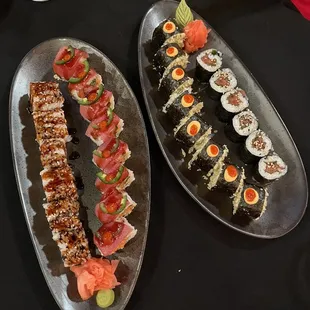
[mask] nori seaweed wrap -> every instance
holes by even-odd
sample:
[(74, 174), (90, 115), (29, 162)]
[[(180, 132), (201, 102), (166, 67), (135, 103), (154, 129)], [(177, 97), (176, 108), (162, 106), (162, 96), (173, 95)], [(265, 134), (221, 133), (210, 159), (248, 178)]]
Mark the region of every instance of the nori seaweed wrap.
[(233, 214), (244, 216), (244, 215), (249, 217), (252, 219), (257, 219), (265, 212), (267, 205), (268, 192), (264, 188), (257, 186), (251, 184), (245, 183), (243, 189), (234, 197), (233, 202)]
[(153, 33), (152, 39), (152, 43), (151, 43), (153, 51), (155, 52), (164, 44), (173, 43), (177, 43), (182, 49), (184, 45), (184, 43), (183, 42), (185, 38), (185, 34), (181, 32), (177, 25), (176, 25), (174, 21), (167, 19), (166, 19), (157, 26)]

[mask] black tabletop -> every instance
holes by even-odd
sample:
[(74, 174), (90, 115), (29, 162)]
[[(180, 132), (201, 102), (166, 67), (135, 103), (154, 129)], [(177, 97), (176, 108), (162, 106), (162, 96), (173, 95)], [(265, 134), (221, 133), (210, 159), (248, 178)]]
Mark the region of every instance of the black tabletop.
[[(10, 85), (15, 70), (22, 58), (33, 46), (49, 38), (60, 36), (71, 36), (87, 41), (102, 50), (120, 69), (128, 80), (138, 99), (147, 123), (152, 165), (152, 203), (150, 229), (143, 267), (128, 309), (146, 310), (159, 309), (211, 309), (266, 310), (310, 309), (310, 212), (306, 213), (300, 225), (286, 236), (276, 240), (260, 240), (242, 235), (224, 226), (202, 210), (185, 192), (175, 179), (164, 159), (157, 144), (146, 115), (139, 81), (137, 61), (137, 39), (140, 22), (153, 0), (53, 0), (43, 3), (21, 0), (16, 0), (6, 8), (5, 4), (8, 0), (0, 0), (0, 55), (1, 63), (0, 86), (1, 109), (0, 117), (1, 147), (0, 158), (1, 262), (1, 309), (58, 309), (46, 285), (36, 258), (26, 225), (16, 186), (10, 151), (8, 121), (8, 101)], [(310, 166), (310, 151), (308, 135), (310, 131), (309, 113), (310, 81), (310, 23), (300, 15), (274, 0), (188, 0), (190, 6), (206, 19), (231, 46), (252, 72), (273, 102), (291, 132), (303, 159), (308, 175)]]

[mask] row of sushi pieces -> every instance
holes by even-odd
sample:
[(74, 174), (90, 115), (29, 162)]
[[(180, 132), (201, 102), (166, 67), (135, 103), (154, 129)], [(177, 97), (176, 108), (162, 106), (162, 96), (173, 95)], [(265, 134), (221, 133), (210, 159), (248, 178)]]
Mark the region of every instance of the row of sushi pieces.
[(108, 256), (123, 248), (126, 243), (136, 235), (136, 229), (129, 223), (125, 217), (131, 213), (136, 204), (125, 190), (134, 180), (134, 176), (133, 172), (124, 166), (126, 160), (130, 157), (131, 153), (127, 144), (119, 138), (124, 126), (123, 120), (114, 112), (115, 103), (113, 93), (105, 89), (101, 75), (89, 66), (87, 53), (71, 46), (67, 46), (60, 49), (56, 56), (53, 66), (54, 71), (58, 78), (69, 82), (68, 87), (69, 91), (72, 96), (80, 105), (80, 112), (83, 118), (90, 123), (85, 134), (99, 147), (93, 153), (93, 162), (101, 171), (97, 173), (97, 178), (95, 182), (96, 187), (102, 194), (100, 201), (95, 208), (95, 214), (103, 225), (99, 229), (94, 235), (94, 242), (103, 256)]
[(43, 205), (50, 228), (52, 232), (53, 239), (57, 244), (60, 250), (65, 266), (70, 267), (85, 263), (90, 257), (90, 253), (88, 243), (83, 226), (79, 218), (79, 209), (78, 194), (73, 173), (67, 161), (67, 154), (66, 143), (71, 140), (67, 127), (63, 110), (62, 110), (64, 99), (59, 89), (58, 83), (52, 82), (37, 82), (30, 84), (30, 102), (36, 133), (36, 140), (39, 145), (41, 162), (44, 169), (40, 173), (47, 202)]

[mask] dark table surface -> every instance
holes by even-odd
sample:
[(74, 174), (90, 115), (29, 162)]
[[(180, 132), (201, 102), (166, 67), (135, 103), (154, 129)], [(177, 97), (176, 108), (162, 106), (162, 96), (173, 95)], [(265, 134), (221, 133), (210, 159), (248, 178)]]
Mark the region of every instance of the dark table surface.
[[(178, 183), (169, 169), (161, 153), (147, 119), (139, 82), (137, 62), (137, 39), (140, 22), (153, 0), (94, 0), (90, 1), (70, 0), (52, 0), (46, 3), (37, 3), (25, 0), (15, 0), (9, 8), (2, 9), (6, 1), (0, 0), (0, 56), (2, 60), (0, 80), (0, 94), (2, 110), (0, 117), (1, 146), (0, 158), (1, 262), (1, 309), (58, 309), (42, 276), (27, 229), (17, 191), (10, 152), (8, 121), (8, 100), (10, 84), (15, 70), (24, 55), (35, 45), (49, 38), (60, 36), (70, 36), (84, 40), (96, 46), (109, 56), (125, 75), (139, 100), (147, 123), (152, 163), (152, 210), (148, 242), (142, 270), (128, 309), (146, 310), (159, 309), (214, 309), (263, 310), (310, 309), (310, 212), (306, 213), (300, 225), (286, 236), (276, 240), (258, 240), (240, 234), (224, 226), (210, 216), (191, 200)], [(303, 159), (308, 175), (310, 166), (309, 121), (310, 74), (310, 24), (297, 13), (286, 8), (278, 1), (268, 0), (189, 0), (190, 5), (212, 25), (231, 46), (252, 72), (273, 102), (294, 138)]]

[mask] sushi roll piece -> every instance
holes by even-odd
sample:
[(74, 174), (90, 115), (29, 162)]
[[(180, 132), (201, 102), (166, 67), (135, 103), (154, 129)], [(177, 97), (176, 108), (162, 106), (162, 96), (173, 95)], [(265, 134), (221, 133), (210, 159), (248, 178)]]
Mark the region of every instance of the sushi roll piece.
[(235, 195), (233, 202), (233, 214), (250, 217), (250, 218), (255, 220), (260, 218), (265, 211), (267, 207), (267, 203), (268, 193), (266, 189), (251, 184), (245, 183), (243, 188), (238, 195)]
[(104, 90), (101, 96), (96, 102), (89, 105), (80, 105), (80, 113), (85, 120), (89, 122), (91, 122), (100, 117), (106, 113), (107, 113), (107, 109), (109, 108), (114, 111), (115, 104), (115, 100), (112, 92), (108, 91), (109, 90)]
[(165, 106), (162, 111), (167, 114), (172, 121), (172, 122), (175, 126), (180, 123), (181, 119), (182, 119), (188, 115), (190, 110), (198, 104), (198, 100), (191, 93), (189, 89), (187, 89), (174, 100), (167, 110)]
[(211, 77), (209, 81), (208, 93), (211, 99), (217, 100), (226, 92), (231, 90), (237, 86), (237, 80), (234, 74), (231, 69), (227, 68), (223, 68), (216, 71)]
[(276, 153), (273, 153), (260, 159), (257, 166), (255, 170), (254, 176), (257, 181), (262, 183), (265, 184), (269, 183), (282, 177), (287, 173), (288, 169), (288, 168), (286, 164)]
[(78, 200), (78, 195), (77, 190), (72, 172), (69, 166), (66, 166), (61, 168), (55, 169), (45, 169), (40, 172), (41, 177), (44, 191), (46, 196), (47, 202), (51, 202), (56, 200), (65, 199)]
[(120, 168), (120, 166), (124, 165), (125, 161), (130, 157), (131, 153), (129, 149), (127, 144), (121, 140), (117, 138), (113, 138), (110, 142), (106, 144), (102, 144), (99, 148), (93, 151), (93, 163), (99, 168), (106, 174), (112, 173)]
[(79, 210), (80, 206), (77, 200), (63, 199), (65, 200), (60, 200), (54, 201), (50, 203), (43, 204), (43, 206), (45, 210), (46, 217), (49, 223), (50, 222), (56, 220), (57, 218), (64, 217), (77, 217), (79, 213)]
[(67, 46), (61, 48), (57, 54), (54, 61), (53, 66), (54, 74), (55, 72), (57, 78), (65, 80), (71, 83), (78, 83), (82, 81), (88, 74), (90, 69), (89, 64), (87, 60), (89, 56), (86, 52), (76, 49), (71, 46)]
[(268, 154), (272, 149), (273, 148), (272, 143), (269, 137), (261, 130), (257, 130), (253, 132), (247, 137), (245, 144), (241, 147), (241, 151), (240, 153), (242, 160), (246, 163), (252, 163), (257, 162), (260, 158), (268, 155)]
[(231, 123), (226, 126), (224, 130), (226, 135), (231, 141), (236, 142), (241, 142), (245, 140), (247, 136), (251, 135), (250, 134), (258, 129), (258, 122), (257, 118), (253, 112), (248, 109), (246, 110), (241, 112), (234, 116)]
[(222, 67), (223, 54), (219, 51), (215, 49), (209, 49), (199, 53), (199, 54), (196, 59), (196, 64), (197, 62), (195, 74), (198, 80), (202, 81), (203, 82), (208, 82), (213, 73), (215, 72)]
[(181, 66), (176, 66), (171, 68), (168, 74), (163, 78), (161, 86), (165, 88), (168, 93), (168, 94), (172, 95), (173, 94), (178, 95), (183, 92), (187, 89), (192, 86), (193, 82), (193, 79), (189, 77)]
[(169, 19), (165, 19), (167, 20), (162, 21), (155, 29), (153, 33), (151, 45), (154, 52), (158, 50), (161, 46), (166, 45), (171, 43), (175, 43), (181, 48), (185, 47), (184, 46), (185, 34), (181, 32), (177, 25), (176, 26), (175, 22)]
[(137, 230), (124, 218), (120, 218), (115, 221), (110, 223), (105, 224), (95, 233), (94, 238), (94, 242), (100, 252), (104, 256), (108, 256), (113, 254), (117, 251), (124, 248), (125, 244), (130, 240), (136, 236)]
[(236, 88), (225, 93), (221, 96), (221, 105), (217, 105), (216, 113), (220, 121), (224, 122), (228, 122), (229, 121), (238, 113), (242, 111), (248, 107), (249, 105), (248, 98), (244, 90), (237, 87), (238, 88)]
[(61, 93), (59, 88), (59, 84), (55, 82), (35, 82), (30, 84), (30, 102), (31, 108), (33, 112), (54, 110), (55, 109), (59, 109), (63, 107), (64, 99)]
[(50, 228), (53, 231), (71, 230), (75, 229), (83, 227), (82, 226), (82, 224), (77, 215), (73, 215), (73, 216), (63, 214), (63, 215), (53, 219), (48, 220)]
[(97, 188), (101, 193), (106, 194), (115, 189), (121, 191), (125, 189), (127, 187), (135, 180), (134, 173), (130, 170), (125, 167), (126, 166), (121, 166), (118, 170), (113, 172), (114, 173), (106, 174), (101, 171), (97, 173), (97, 178), (95, 184)]
[(229, 163), (225, 162), (223, 166), (222, 170), (217, 181), (216, 187), (224, 190), (231, 194), (232, 194), (236, 193), (240, 185), (240, 182), (244, 182), (245, 176), (244, 170), (243, 167), (239, 167), (236, 165)]
[(199, 116), (195, 115), (193, 115), (189, 117), (185, 117), (175, 129), (174, 134), (176, 140), (182, 143), (189, 148), (194, 146), (197, 141), (210, 129), (210, 126), (206, 125)]
[(128, 194), (128, 193), (114, 189), (114, 190), (107, 195), (103, 195), (100, 201), (95, 208), (95, 213), (99, 220), (103, 223), (107, 223), (112, 222), (116, 220), (121, 217), (125, 217), (129, 215), (133, 210), (135, 208), (136, 204)]
[(104, 114), (98, 118), (91, 122), (87, 129), (86, 134), (91, 140), (99, 146), (103, 144), (109, 143), (112, 139), (118, 137), (120, 133), (123, 129), (124, 124), (123, 120), (116, 115), (111, 108), (108, 108)]
[(66, 123), (67, 123), (62, 109), (56, 109), (52, 111), (36, 112), (33, 113), (33, 118), (36, 131), (36, 139), (39, 144), (41, 144), (43, 140), (50, 139), (62, 139), (67, 142), (71, 141), (71, 136), (69, 135)]
[(49, 139), (47, 140), (42, 140), (42, 142), (40, 145), (41, 162), (44, 169), (50, 169), (62, 167), (67, 165), (67, 152), (65, 142), (65, 140), (61, 139)]

